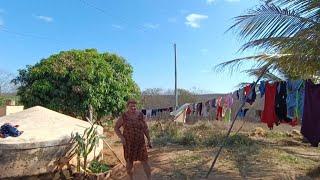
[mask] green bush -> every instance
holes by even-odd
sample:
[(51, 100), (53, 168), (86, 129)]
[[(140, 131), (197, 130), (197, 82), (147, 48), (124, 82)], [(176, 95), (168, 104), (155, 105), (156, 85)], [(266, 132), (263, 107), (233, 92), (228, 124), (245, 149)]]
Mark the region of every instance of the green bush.
[(91, 162), (89, 168), (90, 171), (94, 173), (102, 173), (106, 172), (110, 170), (110, 166), (106, 164), (100, 162), (96, 160), (95, 160)]

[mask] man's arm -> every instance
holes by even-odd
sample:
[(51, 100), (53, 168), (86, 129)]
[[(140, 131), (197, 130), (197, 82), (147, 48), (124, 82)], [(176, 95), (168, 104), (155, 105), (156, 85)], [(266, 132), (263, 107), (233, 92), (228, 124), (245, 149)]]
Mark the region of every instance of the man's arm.
[(145, 116), (143, 116), (143, 120), (145, 124), (144, 136), (145, 135), (147, 139), (147, 141), (149, 148), (152, 148), (151, 142), (150, 138), (149, 131), (145, 118)]
[(117, 135), (120, 139), (122, 144), (125, 145), (125, 140), (123, 135), (120, 130), (120, 129), (123, 124), (123, 120), (121, 116), (117, 121), (115, 125), (114, 130)]

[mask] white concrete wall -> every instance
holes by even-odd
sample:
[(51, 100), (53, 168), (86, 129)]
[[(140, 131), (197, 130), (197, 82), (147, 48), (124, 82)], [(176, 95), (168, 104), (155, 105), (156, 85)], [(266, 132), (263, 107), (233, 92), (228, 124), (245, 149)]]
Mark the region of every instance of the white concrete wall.
[(6, 106), (6, 115), (8, 115), (18, 112), (23, 111), (24, 107), (25, 106)]
[(24, 110), (24, 106), (4, 106), (6, 107), (1, 107), (0, 110), (0, 117), (9, 115), (14, 113), (19, 112)]

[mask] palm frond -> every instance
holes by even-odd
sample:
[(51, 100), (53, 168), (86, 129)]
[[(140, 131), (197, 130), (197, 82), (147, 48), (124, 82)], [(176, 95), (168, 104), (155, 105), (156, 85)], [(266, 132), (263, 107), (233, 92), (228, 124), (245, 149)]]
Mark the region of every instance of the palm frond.
[(294, 10), (286, 8), (282, 8), (272, 3), (267, 3), (262, 5), (256, 9), (250, 10), (247, 14), (239, 16), (235, 18), (235, 24), (228, 29), (240, 28), (239, 35), (244, 38), (249, 38), (249, 42), (257, 39), (261, 39), (273, 37), (290, 37), (292, 36), (301, 30), (304, 29), (319, 25), (319, 22), (313, 20), (309, 18), (304, 17), (298, 12)]
[(232, 73), (237, 70), (239, 70), (243, 64), (244, 63), (248, 61), (256, 61), (257, 63), (263, 61), (263, 59), (268, 58), (269, 55), (265, 54), (260, 54), (260, 55), (244, 57), (243, 58), (239, 58), (224, 62), (217, 65), (214, 68), (215, 71), (220, 72), (226, 69), (227, 68), (229, 69), (230, 73)]
[(277, 74), (270, 71), (265, 72), (262, 74), (263, 69), (259, 68), (255, 69), (250, 69), (243, 71), (246, 73), (251, 76), (257, 77), (257, 78), (261, 76), (262, 75), (262, 79), (261, 77), (262, 80), (277, 81), (281, 81), (285, 79), (285, 78), (281, 77), (284, 76), (280, 73), (277, 73)]

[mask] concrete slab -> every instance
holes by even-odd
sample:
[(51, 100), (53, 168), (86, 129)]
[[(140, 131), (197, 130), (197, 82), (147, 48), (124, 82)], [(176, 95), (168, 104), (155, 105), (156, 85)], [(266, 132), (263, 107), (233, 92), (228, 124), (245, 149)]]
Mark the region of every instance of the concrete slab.
[[(16, 113), (6, 116), (0, 118), (0, 125), (7, 123), (11, 123), (15, 125), (19, 125), (18, 129), (24, 132), (20, 137), (10, 137), (2, 139), (0, 137), (0, 178), (35, 175), (52, 171), (52, 166), (55, 161), (66, 153), (71, 134), (79, 133), (82, 134), (85, 128), (90, 126), (89, 123), (54, 111), (38, 106)], [(99, 154), (103, 148), (103, 142), (101, 141), (96, 149), (95, 154)], [(103, 135), (103, 128), (98, 125), (98, 130), (99, 134)], [(93, 158), (92, 154), (89, 159)]]

